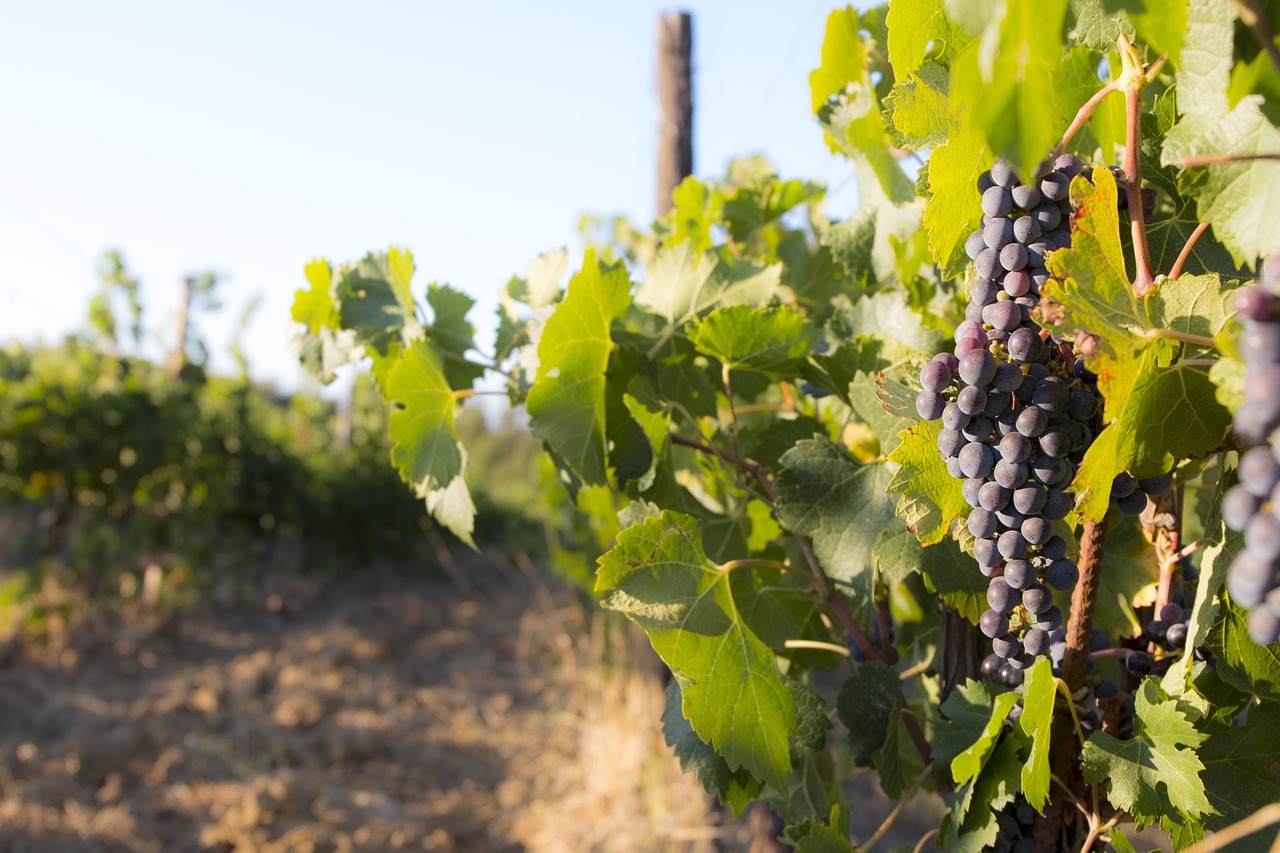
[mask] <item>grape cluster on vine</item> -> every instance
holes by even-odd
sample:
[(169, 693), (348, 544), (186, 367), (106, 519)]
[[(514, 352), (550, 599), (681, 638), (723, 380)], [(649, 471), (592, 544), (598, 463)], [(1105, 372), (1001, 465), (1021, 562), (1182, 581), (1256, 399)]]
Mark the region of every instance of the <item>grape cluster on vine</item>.
[(992, 640), (994, 654), (983, 661), (983, 674), (1014, 688), (1033, 659), (1050, 651), (1050, 633), (1062, 626), (1063, 614), (1053, 595), (1073, 588), (1080, 574), (1053, 522), (1065, 518), (1074, 505), (1067, 488), (1096, 432), (1097, 393), (1084, 382), (1070, 345), (1052, 338), (1032, 317), (1049, 274), (1045, 265), (1048, 252), (1070, 245), (1068, 186), (1084, 167), (1074, 155), (1062, 155), (1038, 181), (1022, 184), (1008, 162), (1000, 159), (978, 181), (984, 214), (982, 228), (972, 233), (965, 245), (978, 273), (970, 288), (966, 319), (956, 328), (954, 352), (940, 354), (921, 368), (917, 411), (926, 420), (943, 420), (937, 443), (950, 475), (964, 481), (963, 493), (970, 506), (968, 529), (975, 538), (973, 553), (990, 584), (980, 630)]
[(1244, 399), (1233, 417), (1233, 429), (1241, 439), (1257, 445), (1242, 453), (1238, 468), (1239, 482), (1225, 494), (1220, 508), (1226, 526), (1244, 534), (1244, 551), (1233, 561), (1228, 574), (1228, 591), (1234, 602), (1251, 611), (1247, 622), (1252, 639), (1263, 645), (1280, 641), (1280, 444), (1277, 440), (1277, 428), (1280, 424), (1280, 397), (1275, 390), (1280, 384), (1280, 255), (1273, 255), (1264, 263), (1259, 283), (1242, 291), (1237, 298), (1237, 311), (1243, 326), (1239, 349), (1246, 366)]

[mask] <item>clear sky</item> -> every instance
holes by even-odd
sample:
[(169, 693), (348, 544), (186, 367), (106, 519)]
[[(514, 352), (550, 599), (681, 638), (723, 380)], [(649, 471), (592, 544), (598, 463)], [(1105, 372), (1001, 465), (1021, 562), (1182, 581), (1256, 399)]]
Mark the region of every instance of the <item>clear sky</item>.
[[(449, 282), (482, 301), (473, 315), (484, 341), (491, 337), (493, 294), (532, 257), (558, 245), (580, 250), (575, 226), (581, 213), (621, 213), (645, 223), (655, 214), (656, 17), (677, 7), (653, 2), (445, 3), (433, 2), (308, 3), (228, 0), (209, 6), (139, 1), (0, 2), (0, 224), (0, 339), (51, 340), (82, 325), (101, 252), (117, 247), (141, 282), (151, 353), (168, 344), (181, 276), (211, 268), (227, 276), (222, 313), (199, 320), (218, 368), (229, 369), (225, 351), (237, 316), (255, 293), (263, 298), (246, 343), (253, 375), (295, 385), (301, 380), (288, 351), (288, 309), (306, 261), (318, 255), (340, 262), (391, 244), (410, 246), (416, 256), (420, 289), (429, 280)], [(808, 73), (817, 63), (829, 0), (686, 3), (694, 28), (695, 172), (718, 177), (733, 156), (765, 153), (784, 176), (825, 180), (836, 192), (829, 208), (843, 215), (857, 204), (846, 166), (831, 157), (809, 112)]]

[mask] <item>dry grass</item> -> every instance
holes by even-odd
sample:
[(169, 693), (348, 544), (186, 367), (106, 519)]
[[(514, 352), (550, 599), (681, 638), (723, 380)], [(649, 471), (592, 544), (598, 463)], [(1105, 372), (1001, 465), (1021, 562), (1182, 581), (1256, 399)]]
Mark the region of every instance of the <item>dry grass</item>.
[(162, 615), (142, 603), (105, 616), (78, 602), (73, 622), (53, 621), (39, 643), (24, 635), (7, 644), (0, 681), (0, 849), (16, 851), (351, 850), (710, 851), (711, 837), (743, 830), (713, 826), (719, 817), (695, 781), (681, 774), (658, 730), (663, 688), (653, 655), (632, 630), (588, 616), (573, 595), (543, 583), (536, 574), (480, 561), (457, 567), (480, 593), (466, 598), (454, 585), (406, 573), (365, 574), (340, 581), (277, 578), (244, 590), (223, 589), (211, 600)]

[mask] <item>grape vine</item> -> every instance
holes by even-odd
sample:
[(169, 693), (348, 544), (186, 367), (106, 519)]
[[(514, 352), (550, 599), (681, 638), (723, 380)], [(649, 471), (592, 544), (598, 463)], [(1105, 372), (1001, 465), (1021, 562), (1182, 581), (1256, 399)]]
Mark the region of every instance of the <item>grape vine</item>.
[(798, 851), (863, 851), (885, 839), (903, 808), (877, 829), (852, 825), (844, 768), (869, 768), (889, 798), (941, 797), (946, 816), (917, 850), (1132, 850), (1133, 830), (1162, 831), (1176, 849), (1207, 849), (1215, 833), (1241, 851), (1267, 850), (1275, 836), (1280, 703), (1277, 486), (1280, 462), (1269, 442), (1280, 417), (1272, 374), (1280, 367), (1280, 263), (1280, 220), (1268, 212), (1279, 152), (1277, 24), (1256, 4), (1193, 0), (1118, 12), (1098, 0), (995, 4), (897, 0), (873, 10), (833, 12), (811, 84), (813, 111), (833, 152), (854, 165), (860, 208), (842, 222), (826, 217), (821, 184), (779, 177), (760, 157), (734, 163), (721, 180), (688, 179), (674, 192), (674, 209), (647, 228), (619, 221), (592, 240), (573, 274), (563, 249), (539, 257), (501, 292), (496, 345), (481, 355), (468, 319), (473, 300), (448, 285), (416, 283), (413, 256), (399, 247), (346, 264), (312, 261), (293, 307), (303, 361), (319, 376), (366, 357), (388, 405), (392, 463), (440, 524), (468, 543), (474, 518), (468, 458), (453, 421), (459, 403), (482, 387), (523, 406), (548, 458), (547, 500), (582, 529), (573, 573), (605, 606), (638, 624), (673, 674), (661, 727), (683, 765), (736, 813), (761, 800), (778, 814)]

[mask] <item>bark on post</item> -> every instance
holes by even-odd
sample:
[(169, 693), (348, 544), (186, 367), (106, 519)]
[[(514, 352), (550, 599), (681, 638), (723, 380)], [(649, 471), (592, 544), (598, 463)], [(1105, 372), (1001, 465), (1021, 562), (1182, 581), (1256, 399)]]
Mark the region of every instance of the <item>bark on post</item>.
[(682, 180), (693, 173), (691, 58), (692, 46), (691, 15), (681, 12), (661, 16), (658, 23), (659, 50), (658, 57), (659, 128), (658, 149), (658, 182), (657, 213), (664, 216), (672, 206), (672, 193)]

